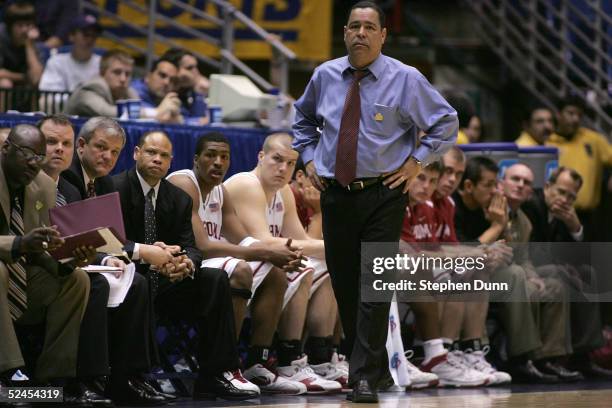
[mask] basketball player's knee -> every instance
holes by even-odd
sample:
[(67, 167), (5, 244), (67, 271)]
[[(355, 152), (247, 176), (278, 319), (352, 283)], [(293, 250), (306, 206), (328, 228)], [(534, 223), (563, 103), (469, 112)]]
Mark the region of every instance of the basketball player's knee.
[(271, 269), (265, 279), (269, 282), (270, 286), (274, 287), (276, 291), (284, 293), (288, 286), (288, 284), (285, 272), (281, 269), (276, 267)]
[(253, 278), (252, 271), (249, 265), (245, 262), (239, 262), (236, 266), (231, 276), (230, 280), (230, 284), (233, 289), (243, 289), (250, 290), (252, 285)]

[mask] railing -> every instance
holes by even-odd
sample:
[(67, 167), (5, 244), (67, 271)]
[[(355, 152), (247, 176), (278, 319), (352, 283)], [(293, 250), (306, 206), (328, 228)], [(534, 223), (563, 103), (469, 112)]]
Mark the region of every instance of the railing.
[(607, 0), (465, 0), (465, 4), (476, 14), (479, 20), (477, 24), (482, 37), (512, 72), (524, 81), (526, 86), (539, 100), (553, 107), (556, 100), (571, 95), (581, 97), (588, 108), (586, 118), (589, 125), (601, 131), (608, 132), (612, 127), (612, 117), (609, 111), (612, 89), (612, 9)]
[(277, 87), (251, 69), (234, 55), (234, 23), (239, 22), (256, 34), (261, 39), (269, 43), (277, 56), (280, 69), (280, 78), (278, 88), (286, 95), (289, 87), (289, 61), (296, 59), (296, 55), (274, 36), (259, 26), (252, 20), (230, 3), (223, 0), (209, 0), (221, 11), (221, 18), (206, 13), (180, 0), (165, 0), (169, 3), (199, 18), (206, 20), (221, 29), (222, 34), (220, 39), (211, 36), (175, 21), (157, 11), (157, 1), (153, 0), (148, 2), (148, 7), (131, 0), (122, 0), (121, 3), (141, 13), (149, 15), (147, 28), (141, 27), (123, 18), (100, 7), (90, 0), (82, 0), (81, 7), (85, 10), (113, 20), (131, 29), (147, 38), (147, 48), (143, 48), (117, 36), (107, 30), (102, 35), (147, 57), (147, 70), (151, 65), (155, 56), (155, 44), (158, 42), (169, 46), (182, 48), (178, 43), (156, 32), (156, 23), (160, 21), (197, 39), (213, 45), (220, 48), (221, 61), (191, 50), (199, 60), (224, 74), (231, 74), (235, 67), (267, 91)]
[(67, 100), (70, 96), (70, 92), (41, 91), (37, 89), (22, 87), (16, 87), (14, 88), (0, 88), (0, 112), (6, 112), (12, 110), (22, 112), (43, 112), (48, 114), (61, 113)]

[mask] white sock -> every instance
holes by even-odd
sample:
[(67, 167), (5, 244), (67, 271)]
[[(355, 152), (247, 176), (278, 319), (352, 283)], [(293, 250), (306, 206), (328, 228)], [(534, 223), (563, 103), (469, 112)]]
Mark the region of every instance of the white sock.
[(443, 345), (443, 342), (441, 338), (429, 340), (423, 343), (425, 358), (423, 362), (424, 364), (428, 363), (431, 359), (435, 357), (447, 353)]

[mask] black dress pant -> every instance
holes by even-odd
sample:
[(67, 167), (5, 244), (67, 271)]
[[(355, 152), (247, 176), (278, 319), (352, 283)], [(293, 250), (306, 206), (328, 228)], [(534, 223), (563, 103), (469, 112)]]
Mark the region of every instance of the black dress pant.
[(321, 194), (321, 202), (326, 259), (338, 304), (348, 347), (344, 351), (350, 354), (349, 367), (349, 383), (353, 384), (361, 379), (366, 379), (373, 387), (388, 371), (385, 346), (388, 326), (389, 302), (362, 302), (361, 297), (360, 277), (361, 269), (361, 262), (360, 258), (362, 242), (377, 242), (398, 243), (408, 197), (402, 193), (403, 186), (391, 190), (380, 182), (359, 191), (349, 191), (337, 185), (330, 186)]
[(232, 370), (239, 368), (239, 361), (234, 322), (232, 300), (229, 279), (225, 271), (213, 268), (201, 268), (196, 270), (194, 279), (186, 278), (179, 282), (172, 283), (167, 279), (161, 276), (155, 302), (155, 308), (158, 316), (167, 316), (173, 319), (193, 319), (197, 322), (199, 339), (197, 358), (200, 366), (199, 376), (205, 378), (218, 375), (225, 371)]
[(123, 302), (117, 307), (111, 308), (107, 307), (109, 291), (108, 281), (100, 274), (90, 274), (91, 288), (89, 300), (81, 326), (78, 355), (77, 376), (81, 378), (104, 376), (109, 375), (111, 369), (113, 375), (127, 376), (150, 371), (150, 324), (148, 287), (146, 279), (140, 273), (135, 273), (134, 279)]

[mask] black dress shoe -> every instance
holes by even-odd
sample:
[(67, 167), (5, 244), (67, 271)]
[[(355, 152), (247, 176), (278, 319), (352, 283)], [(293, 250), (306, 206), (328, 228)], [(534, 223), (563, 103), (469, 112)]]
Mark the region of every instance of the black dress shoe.
[(171, 394), (165, 393), (158, 389), (152, 384), (152, 380), (136, 379), (135, 380), (138, 384), (138, 386), (144, 389), (152, 395), (157, 395), (163, 397), (166, 402), (170, 402), (176, 400), (177, 398), (176, 396)]
[(138, 386), (137, 382), (131, 379), (127, 379), (120, 381), (111, 379), (107, 387), (106, 395), (112, 399), (117, 405), (155, 406), (165, 404), (165, 400), (163, 397), (149, 394), (146, 390)]
[(68, 394), (74, 397), (78, 397), (83, 400), (88, 404), (93, 407), (100, 408), (114, 408), (113, 401), (103, 396), (91, 389), (85, 384), (79, 381), (72, 381), (64, 386), (64, 395)]
[(585, 377), (595, 379), (603, 379), (612, 380), (612, 370), (604, 368), (589, 360), (585, 356), (585, 360), (575, 361), (570, 365), (571, 369), (576, 370), (582, 373)]
[(372, 389), (369, 385), (367, 381), (362, 379), (357, 383), (352, 385), (353, 390), (347, 394), (346, 399), (355, 403), (378, 403), (378, 396), (376, 390)]
[(193, 399), (198, 400), (214, 400), (218, 397), (219, 398), (230, 400), (241, 400), (254, 399), (259, 397), (259, 393), (253, 390), (242, 389), (238, 388), (222, 375), (209, 378), (198, 378), (194, 384)]
[(572, 382), (584, 380), (583, 375), (578, 371), (574, 371), (570, 370), (563, 366), (559, 364), (548, 361), (543, 363), (537, 364), (537, 367), (542, 373), (557, 376), (561, 381), (568, 382)]
[(514, 381), (518, 382), (533, 383), (548, 384), (559, 383), (559, 377), (555, 375), (547, 374), (543, 373), (535, 366), (531, 360), (529, 360), (521, 364), (518, 364), (510, 368), (510, 372)]

